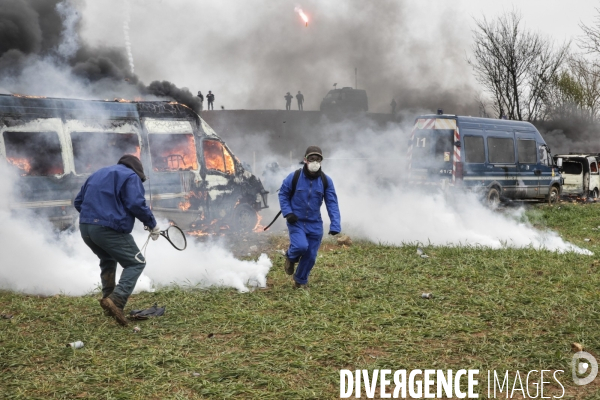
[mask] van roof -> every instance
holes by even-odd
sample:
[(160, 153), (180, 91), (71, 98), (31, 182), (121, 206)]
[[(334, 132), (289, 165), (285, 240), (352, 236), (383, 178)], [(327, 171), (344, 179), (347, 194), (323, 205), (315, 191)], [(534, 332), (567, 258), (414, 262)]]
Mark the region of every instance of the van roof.
[(570, 153), (568, 154), (556, 154), (555, 157), (568, 158), (583, 158), (592, 157), (596, 158), (600, 156), (598, 153)]
[(89, 118), (100, 115), (109, 118), (137, 118), (149, 115), (163, 117), (186, 118), (198, 118), (196, 114), (186, 106), (173, 101), (130, 101), (119, 99), (111, 100), (90, 100), (55, 98), (49, 98), (34, 96), (10, 95), (0, 94), (0, 115), (23, 118), (25, 116), (34, 118), (40, 117)]
[(509, 126), (513, 128), (517, 127), (526, 128), (536, 128), (530, 123), (525, 121), (509, 120), (489, 118), (476, 117), (466, 116), (461, 116), (446, 114), (439, 115), (435, 114), (429, 114), (425, 115), (420, 115), (415, 119), (429, 119), (434, 118), (451, 119), (456, 119), (459, 125), (468, 124), (481, 124), (488, 125), (505, 126)]
[(334, 89), (330, 90), (329, 93), (342, 92), (362, 92), (366, 93), (366, 90), (362, 89), (355, 89), (351, 87), (342, 87), (344, 88)]

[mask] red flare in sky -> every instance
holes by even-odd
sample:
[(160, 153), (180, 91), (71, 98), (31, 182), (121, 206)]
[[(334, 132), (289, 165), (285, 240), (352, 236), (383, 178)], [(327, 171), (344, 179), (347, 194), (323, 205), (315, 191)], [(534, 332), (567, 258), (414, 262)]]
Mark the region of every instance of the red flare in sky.
[(297, 12), (305, 23), (306, 28), (308, 25), (308, 17), (303, 11), (300, 7), (295, 7), (295, 12)]

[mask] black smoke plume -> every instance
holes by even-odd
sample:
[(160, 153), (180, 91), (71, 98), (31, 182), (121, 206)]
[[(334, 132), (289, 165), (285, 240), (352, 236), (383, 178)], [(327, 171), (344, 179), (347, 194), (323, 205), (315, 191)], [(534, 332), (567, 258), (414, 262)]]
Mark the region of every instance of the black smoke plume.
[[(18, 82), (25, 68), (40, 62), (42, 70), (45, 63), (61, 69), (66, 69), (74, 76), (80, 78), (80, 85), (87, 89), (90, 96), (102, 96), (106, 98), (137, 97), (155, 97), (173, 99), (199, 112), (199, 101), (188, 89), (180, 88), (168, 81), (155, 81), (146, 86), (130, 69), (124, 49), (112, 47), (91, 47), (85, 43), (79, 43), (74, 54), (62, 54), (59, 48), (66, 35), (71, 35), (70, 39), (76, 40), (81, 26), (76, 7), (68, 0), (2, 0), (0, 11), (0, 89), (13, 87), (12, 83)], [(73, 32), (68, 32), (67, 16), (59, 11), (59, 5), (63, 6), (74, 20)], [(23, 94), (52, 96), (55, 94), (46, 92), (44, 87), (34, 87), (28, 89), (36, 91)]]

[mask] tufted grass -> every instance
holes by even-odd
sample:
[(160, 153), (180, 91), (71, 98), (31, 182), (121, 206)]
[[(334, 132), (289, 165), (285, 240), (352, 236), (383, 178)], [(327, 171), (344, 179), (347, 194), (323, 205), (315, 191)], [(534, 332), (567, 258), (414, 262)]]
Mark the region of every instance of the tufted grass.
[[(274, 266), (268, 277), (268, 288), (243, 294), (229, 289), (187, 290), (173, 288), (134, 295), (127, 308), (144, 308), (156, 303), (168, 307), (164, 317), (136, 323), (142, 330), (137, 334), (104, 316), (97, 302), (98, 295), (41, 297), (0, 291), (0, 313), (14, 313), (12, 320), (0, 320), (0, 398), (13, 399), (83, 398), (102, 399), (326, 399), (339, 398), (339, 369), (481, 369), (480, 399), (486, 396), (485, 371), (565, 370), (561, 380), (567, 389), (564, 398), (594, 398), (600, 395), (599, 384), (575, 387), (570, 379), (571, 342), (580, 342), (595, 356), (600, 346), (599, 294), (600, 282), (600, 230), (600, 205), (562, 204), (554, 207), (534, 206), (527, 213), (529, 220), (540, 229), (552, 228), (577, 245), (591, 249), (596, 255), (561, 254), (530, 249), (491, 249), (475, 247), (424, 247), (429, 259), (418, 258), (414, 244), (400, 247), (362, 242), (343, 248), (325, 240), (308, 291), (292, 289), (290, 278), (283, 273), (283, 258), (273, 250), (285, 247), (286, 237), (272, 238), (269, 247)], [(66, 343), (81, 339), (86, 347), (76, 350), (64, 347)], [(421, 299), (421, 292), (433, 292), (433, 300)], [(561, 395), (555, 384), (550, 393)]]

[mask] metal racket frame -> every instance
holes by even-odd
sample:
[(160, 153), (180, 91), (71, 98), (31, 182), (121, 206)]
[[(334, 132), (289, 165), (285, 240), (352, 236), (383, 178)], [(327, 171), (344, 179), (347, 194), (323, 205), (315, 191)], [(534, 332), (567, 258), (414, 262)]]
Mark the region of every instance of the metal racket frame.
[[(185, 233), (178, 227), (179, 226), (173, 225), (166, 230), (160, 231), (160, 235), (167, 239), (172, 246), (178, 250), (181, 251), (185, 250), (187, 247), (187, 240), (185, 236)], [(177, 229), (181, 234), (184, 240), (184, 244), (183, 248), (180, 248), (175, 245), (171, 240), (169, 236), (168, 231), (170, 229)]]

